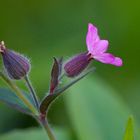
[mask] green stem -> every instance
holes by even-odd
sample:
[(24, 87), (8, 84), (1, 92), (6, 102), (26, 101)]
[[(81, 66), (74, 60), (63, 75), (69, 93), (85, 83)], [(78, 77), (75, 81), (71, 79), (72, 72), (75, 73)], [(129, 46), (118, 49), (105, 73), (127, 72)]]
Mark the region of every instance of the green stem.
[(0, 73), (1, 78), (9, 85), (9, 86), (16, 94), (24, 103), (34, 114), (37, 114), (37, 112), (35, 108), (23, 94), (20, 90), (16, 85), (14, 82), (13, 82), (8, 78), (1, 72)]
[(48, 123), (47, 118), (44, 117), (46, 116), (40, 116), (39, 120), (40, 122), (40, 123), (46, 132), (50, 140), (56, 140), (54, 135)]
[(28, 88), (30, 91), (32, 95), (32, 97), (37, 108), (39, 111), (39, 103), (38, 98), (34, 89), (28, 76), (24, 76), (26, 77), (24, 78)]
[(61, 81), (66, 74), (64, 73), (62, 73), (59, 78), (59, 81)]

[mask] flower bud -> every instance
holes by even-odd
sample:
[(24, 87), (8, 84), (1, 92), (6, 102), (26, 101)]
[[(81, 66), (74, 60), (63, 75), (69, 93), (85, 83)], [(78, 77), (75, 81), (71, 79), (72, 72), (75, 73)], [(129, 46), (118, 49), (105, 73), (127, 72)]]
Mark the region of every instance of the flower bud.
[(74, 77), (78, 75), (87, 67), (91, 60), (90, 54), (84, 53), (80, 54), (79, 54), (74, 57), (67, 62), (64, 67), (64, 69), (68, 77)]
[(20, 54), (6, 48), (3, 41), (0, 44), (0, 52), (2, 55), (4, 66), (8, 74), (11, 79), (15, 79), (17, 80), (22, 78), (26, 76), (28, 73), (30, 69), (30, 65), (29, 60), (22, 55), (20, 55)]

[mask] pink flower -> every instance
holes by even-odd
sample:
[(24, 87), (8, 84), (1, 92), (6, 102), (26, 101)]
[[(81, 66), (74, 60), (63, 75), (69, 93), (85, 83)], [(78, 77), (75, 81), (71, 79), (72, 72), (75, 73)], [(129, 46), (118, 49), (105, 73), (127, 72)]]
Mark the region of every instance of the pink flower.
[(122, 66), (122, 59), (111, 54), (106, 52), (108, 48), (108, 44), (109, 44), (107, 40), (101, 40), (98, 34), (97, 28), (93, 25), (90, 23), (89, 22), (87, 35), (86, 37), (86, 41), (88, 52), (79, 54), (70, 59), (64, 66), (64, 68), (65, 72), (68, 77), (74, 77), (78, 75), (87, 67), (90, 62), (94, 59), (103, 63), (107, 64), (111, 64), (117, 66)]
[(109, 53), (106, 53), (106, 52), (108, 48), (108, 40), (101, 40), (98, 34), (98, 31), (96, 27), (90, 23), (89, 22), (87, 35), (86, 37), (86, 41), (88, 52), (90, 55), (91, 53), (91, 58), (92, 58), (103, 63), (107, 64), (111, 64), (117, 66), (122, 66), (123, 63), (121, 58), (117, 57), (116, 57), (113, 55)]

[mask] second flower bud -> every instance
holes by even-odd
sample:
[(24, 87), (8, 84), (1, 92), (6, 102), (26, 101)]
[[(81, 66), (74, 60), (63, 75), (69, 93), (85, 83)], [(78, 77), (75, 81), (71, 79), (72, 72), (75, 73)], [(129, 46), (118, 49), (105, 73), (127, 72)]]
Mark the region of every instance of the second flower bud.
[(90, 62), (92, 58), (91, 58), (90, 54), (84, 53), (82, 53), (77, 55), (71, 59), (64, 65), (64, 69), (67, 76), (70, 77), (74, 77), (78, 75), (87, 67)]

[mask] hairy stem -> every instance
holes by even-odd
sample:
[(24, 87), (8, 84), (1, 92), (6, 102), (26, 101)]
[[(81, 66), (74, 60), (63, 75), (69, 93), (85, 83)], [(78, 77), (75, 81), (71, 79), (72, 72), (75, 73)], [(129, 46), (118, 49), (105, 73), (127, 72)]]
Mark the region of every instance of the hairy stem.
[(34, 89), (28, 76), (24, 76), (26, 77), (24, 78), (26, 82), (27, 86), (30, 91), (32, 95), (32, 97), (37, 108), (39, 111), (39, 103), (38, 98)]
[(35, 108), (30, 102), (23, 94), (20, 90), (16, 85), (14, 82), (13, 82), (1, 72), (0, 73), (1, 78), (9, 85), (9, 86), (15, 93), (23, 102), (34, 114), (37, 114), (37, 110)]
[(40, 115), (39, 121), (42, 127), (43, 127), (47, 134), (50, 140), (56, 140), (54, 135), (49, 125), (46, 117), (44, 116), (46, 115)]

